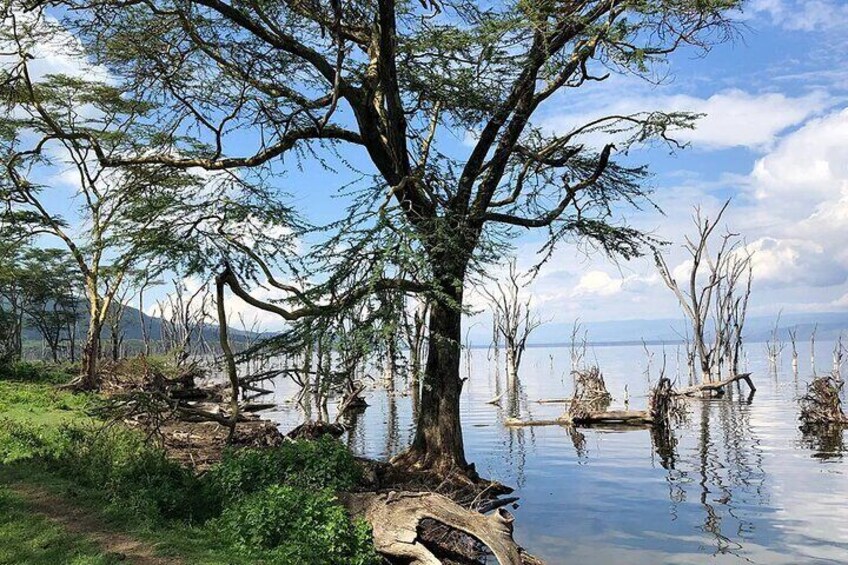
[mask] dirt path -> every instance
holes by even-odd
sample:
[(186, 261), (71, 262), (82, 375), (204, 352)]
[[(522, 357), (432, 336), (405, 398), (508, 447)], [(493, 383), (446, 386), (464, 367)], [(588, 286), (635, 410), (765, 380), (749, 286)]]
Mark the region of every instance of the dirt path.
[(154, 545), (131, 536), (113, 531), (101, 521), (82, 509), (38, 486), (21, 483), (14, 483), (7, 485), (11, 490), (24, 499), (33, 511), (44, 516), (69, 532), (86, 537), (99, 546), (104, 553), (121, 556), (126, 562), (141, 565), (179, 565), (183, 563), (180, 559), (157, 556)]

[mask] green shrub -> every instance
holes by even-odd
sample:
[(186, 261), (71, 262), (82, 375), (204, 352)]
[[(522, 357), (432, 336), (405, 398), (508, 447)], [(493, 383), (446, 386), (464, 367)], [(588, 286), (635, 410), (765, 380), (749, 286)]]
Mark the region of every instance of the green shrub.
[(73, 376), (70, 366), (62, 365), (57, 365), (40, 362), (15, 361), (0, 365), (0, 380), (5, 380), (32, 383), (55, 384), (63, 384), (69, 382)]
[(68, 427), (63, 430), (64, 440), (54, 456), (57, 470), (60, 474), (84, 486), (101, 489), (103, 496), (121, 513), (128, 512), (143, 518), (152, 525), (166, 519), (179, 519), (191, 521), (202, 521), (217, 513), (219, 507), (208, 487), (189, 469), (167, 458), (164, 451), (145, 442), (141, 434), (119, 427), (96, 430), (77, 427)]
[(292, 565), (306, 563), (313, 565), (360, 565), (379, 563), (372, 543), (370, 528), (363, 522), (350, 520), (343, 507), (339, 505), (333, 493), (326, 490), (313, 491), (282, 485), (274, 485), (251, 495), (239, 503), (227, 508), (219, 520), (222, 532), (235, 544), (251, 554), (265, 549), (272, 562)]
[(102, 428), (75, 425), (58, 427), (0, 420), (0, 462), (5, 463), (26, 460), (38, 460), (55, 475), (71, 480), (75, 487), (91, 489), (114, 513), (132, 516), (151, 526), (167, 519), (180, 519), (190, 521), (202, 521), (221, 512), (214, 492), (190, 470), (167, 458), (162, 450), (145, 443), (141, 434), (120, 427)]
[(285, 484), (306, 489), (346, 490), (357, 484), (361, 478), (361, 469), (350, 451), (335, 439), (326, 436), (320, 440), (288, 442), (277, 448), (229, 450), (221, 462), (211, 470), (209, 479), (214, 483), (224, 500), (235, 500), (273, 485)]

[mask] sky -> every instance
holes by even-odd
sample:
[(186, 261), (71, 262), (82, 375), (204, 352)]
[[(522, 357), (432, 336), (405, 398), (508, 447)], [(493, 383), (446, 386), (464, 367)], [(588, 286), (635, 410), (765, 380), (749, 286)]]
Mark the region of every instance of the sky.
[[(629, 221), (672, 243), (667, 249), (667, 263), (680, 273), (686, 258), (682, 237), (693, 232), (692, 211), (696, 204), (708, 215), (714, 215), (726, 199), (732, 199), (722, 227), (741, 234), (754, 252), (754, 284), (751, 307), (752, 314), (775, 315), (780, 312), (848, 311), (848, 65), (848, 3), (843, 0), (755, 0), (747, 6), (739, 40), (716, 48), (705, 57), (677, 56), (670, 63), (671, 78), (657, 87), (631, 78), (615, 77), (594, 87), (592, 94), (568, 92), (543, 109), (545, 123), (553, 129), (562, 128), (596, 114), (654, 109), (691, 111), (706, 114), (695, 130), (680, 137), (691, 146), (671, 156), (664, 148), (645, 151), (632, 157), (651, 165), (655, 201), (662, 211), (628, 215)], [(578, 317), (585, 321), (680, 317), (676, 300), (657, 274), (651, 257), (616, 263), (597, 256), (586, 257), (570, 249), (561, 249), (531, 286), (537, 308), (555, 321), (567, 322)], [(530, 265), (539, 243), (530, 236), (517, 247), (520, 264)]]
[[(754, 288), (750, 310), (756, 315), (775, 315), (779, 312), (848, 311), (848, 64), (848, 0), (751, 0), (741, 16), (740, 37), (703, 55), (688, 51), (673, 55), (666, 79), (656, 85), (631, 77), (617, 76), (554, 96), (540, 109), (537, 121), (549, 131), (561, 131), (599, 115), (654, 110), (682, 110), (706, 114), (695, 130), (678, 136), (689, 148), (670, 154), (667, 148), (657, 147), (634, 152), (627, 159), (651, 165), (653, 199), (660, 209), (628, 213), (627, 222), (671, 243), (666, 249), (668, 265), (679, 273), (685, 270), (686, 255), (680, 244), (693, 230), (691, 214), (695, 205), (712, 216), (729, 197), (732, 201), (721, 226), (743, 236), (754, 253)], [(660, 279), (650, 256), (621, 263), (562, 245), (529, 287), (534, 307), (556, 322), (670, 318), (680, 316), (676, 299)], [(331, 196), (333, 190), (320, 168), (307, 164), (300, 169), (293, 168), (282, 181), (298, 206), (315, 222), (328, 221), (342, 213), (343, 204)], [(73, 217), (73, 177), (59, 174), (55, 177), (52, 209)], [(96, 73), (72, 58), (48, 51), (39, 72)], [(529, 232), (515, 242), (519, 268), (535, 264), (543, 234)], [(260, 321), (265, 330), (279, 329), (279, 320), (232, 301), (232, 308)], [(469, 295), (472, 308), (485, 308), (482, 298), (472, 291)], [(260, 288), (256, 296), (268, 296)]]

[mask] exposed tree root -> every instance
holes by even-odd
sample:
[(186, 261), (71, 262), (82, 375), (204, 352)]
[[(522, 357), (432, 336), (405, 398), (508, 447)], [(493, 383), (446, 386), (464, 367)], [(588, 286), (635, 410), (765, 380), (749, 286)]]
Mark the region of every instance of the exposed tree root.
[(421, 533), (422, 521), (431, 520), (479, 541), (494, 555), (500, 565), (520, 565), (539, 562), (524, 552), (512, 538), (514, 517), (502, 508), (489, 516), (464, 508), (448, 498), (435, 493), (391, 492), (386, 493), (346, 493), (340, 495), (340, 500), (352, 515), (364, 518), (372, 525), (375, 546), (380, 553), (390, 559), (399, 560), (416, 565), (441, 565), (443, 562), (426, 543)]

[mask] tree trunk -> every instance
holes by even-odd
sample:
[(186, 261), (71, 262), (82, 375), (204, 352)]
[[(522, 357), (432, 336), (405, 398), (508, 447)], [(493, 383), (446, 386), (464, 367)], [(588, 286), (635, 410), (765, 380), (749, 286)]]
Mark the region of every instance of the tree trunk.
[(462, 277), (456, 277), (446, 290), (452, 304), (443, 299), (432, 302), (429, 324), (429, 343), (426, 366), (423, 377), (415, 438), (408, 449), (393, 459), (395, 465), (412, 470), (427, 470), (446, 475), (452, 472), (475, 475), (473, 467), (469, 466), (465, 458), (460, 416), (460, 396), (463, 383), (460, 378), (461, 336), (461, 319), (462, 289), (456, 285), (461, 285)]
[(99, 386), (99, 377), (97, 369), (97, 365), (100, 347), (100, 335), (102, 328), (102, 323), (98, 321), (99, 315), (91, 315), (85, 343), (83, 348), (82, 357), (82, 371), (80, 383), (80, 388), (84, 390), (96, 390)]
[(508, 416), (514, 418), (518, 416), (519, 409), (518, 390), (518, 357), (514, 345), (507, 342), (506, 351), (506, 385)]

